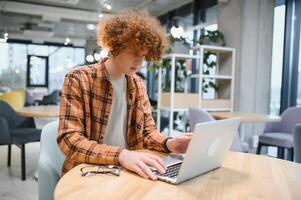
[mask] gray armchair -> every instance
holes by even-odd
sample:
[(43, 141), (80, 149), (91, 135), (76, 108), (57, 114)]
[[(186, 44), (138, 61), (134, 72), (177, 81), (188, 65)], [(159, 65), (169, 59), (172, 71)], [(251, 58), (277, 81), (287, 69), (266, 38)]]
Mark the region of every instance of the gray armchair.
[(36, 142), (40, 140), (41, 130), (35, 128), (35, 124), (34, 123), (33, 118), (23, 117), (17, 115), (14, 110), (10, 105), (5, 102), (0, 100), (0, 145), (8, 145), (7, 167), (11, 165), (11, 145), (14, 144), (21, 148), (21, 172), (22, 180), (26, 180), (25, 175), (26, 171), (25, 164), (25, 144), (31, 142)]
[(59, 148), (57, 142), (58, 129), (59, 123), (57, 120), (48, 124), (43, 128), (41, 136), (41, 144), (39, 160), (38, 169), (38, 175), (39, 197), (40, 200), (52, 200), (53, 198), (54, 190), (57, 183), (60, 178), (63, 162), (65, 158), (63, 154)]
[(278, 153), (277, 157), (280, 158), (284, 159), (285, 148), (286, 149), (287, 149), (289, 153), (289, 160), (293, 160), (294, 149), (293, 148), (294, 144), (293, 139), (293, 129), (296, 123), (301, 123), (301, 107), (291, 107), (284, 111), (281, 115), (281, 121), (277, 122), (274, 122), (266, 123), (263, 134), (259, 136), (259, 142), (257, 150), (257, 154), (260, 154), (262, 146), (274, 146), (278, 148)]
[(301, 123), (297, 124), (296, 124), (294, 128), (294, 134), (293, 138), (294, 142), (294, 158), (295, 162), (300, 163), (301, 163)]

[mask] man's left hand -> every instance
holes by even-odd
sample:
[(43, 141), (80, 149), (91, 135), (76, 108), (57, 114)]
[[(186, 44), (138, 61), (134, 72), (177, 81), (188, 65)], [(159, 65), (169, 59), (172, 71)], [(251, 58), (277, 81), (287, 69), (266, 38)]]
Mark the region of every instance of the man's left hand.
[(186, 134), (170, 139), (168, 139), (166, 144), (168, 149), (172, 152), (175, 153), (185, 153), (189, 144), (190, 141), (192, 137), (192, 134), (190, 133), (186, 133)]

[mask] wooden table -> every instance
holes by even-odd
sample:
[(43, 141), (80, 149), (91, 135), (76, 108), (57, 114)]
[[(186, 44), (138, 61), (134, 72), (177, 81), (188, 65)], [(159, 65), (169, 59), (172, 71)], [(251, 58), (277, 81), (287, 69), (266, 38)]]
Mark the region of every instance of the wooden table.
[(210, 112), (210, 113), (214, 118), (218, 120), (223, 119), (227, 119), (236, 117), (240, 117), (242, 122), (239, 128), (240, 138), (243, 141), (245, 141), (245, 135), (244, 124), (247, 123), (259, 123), (276, 122), (281, 121), (281, 117), (279, 116), (263, 114), (254, 113), (242, 112)]
[(77, 199), (94, 200), (105, 199), (114, 200), (120, 199), (124, 200), (128, 199), (159, 200), (182, 200), (213, 199), (229, 199), (233, 200), (238, 199), (263, 199), (280, 200), (301, 199), (301, 165), (296, 163), (263, 156), (244, 153), (233, 152), (229, 152), (222, 167), (176, 186), (164, 182), (147, 180), (123, 169), (121, 175), (117, 177), (110, 175), (100, 174), (90, 177), (82, 177), (79, 169), (87, 164), (82, 164), (71, 170), (61, 178), (56, 187), (54, 195), (54, 200), (72, 200)]
[(241, 112), (210, 112), (211, 115), (216, 119), (226, 119), (236, 117), (241, 117), (241, 122), (246, 123), (261, 123), (272, 122), (276, 122), (281, 120), (281, 118), (280, 116), (276, 116), (270, 115), (253, 113)]
[(57, 105), (43, 105), (39, 106), (34, 106), (24, 107), (16, 111), (17, 114), (21, 116), (31, 117), (40, 118), (54, 118), (59, 117), (59, 106)]

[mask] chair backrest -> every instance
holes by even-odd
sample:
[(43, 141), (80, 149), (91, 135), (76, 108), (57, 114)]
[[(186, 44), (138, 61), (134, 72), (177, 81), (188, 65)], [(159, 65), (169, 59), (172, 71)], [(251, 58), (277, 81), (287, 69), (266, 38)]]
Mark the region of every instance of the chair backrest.
[(34, 96), (27, 91), (25, 91), (25, 106), (28, 106), (35, 105), (35, 101)]
[(208, 112), (202, 109), (198, 108), (189, 108), (189, 124), (191, 132), (193, 132), (195, 128), (195, 125), (198, 123), (206, 122), (215, 120)]
[(33, 118), (31, 117), (26, 117), (18, 116), (13, 108), (7, 103), (1, 100), (0, 101), (0, 117), (2, 117), (6, 119), (9, 126), (9, 128), (13, 129), (14, 128), (35, 128), (35, 124)]
[(293, 129), (296, 123), (301, 123), (301, 107), (292, 107), (287, 109), (282, 113), (281, 118), (282, 126), (280, 127), (280, 131), (291, 133), (293, 133)]
[(10, 134), (8, 124), (6, 119), (0, 116), (0, 145), (5, 145), (10, 144), (12, 143), (12, 139)]
[(301, 163), (301, 123), (297, 124), (296, 124), (294, 128), (294, 137), (293, 135), (294, 139), (294, 158), (295, 162), (300, 163)]
[(10, 106), (7, 102), (0, 100), (0, 117), (2, 117), (6, 119), (9, 126), (11, 128), (15, 127), (15, 120), (17, 117), (15, 110)]
[[(189, 125), (192, 132), (193, 132), (197, 123), (201, 123), (215, 120), (207, 111), (199, 108), (189, 108)], [(242, 142), (239, 137), (237, 132), (234, 138), (233, 142), (230, 148), (230, 150), (235, 151), (242, 151)]]
[(59, 90), (54, 90), (51, 94), (43, 96), (43, 98), (41, 102), (39, 103), (42, 105), (53, 105), (53, 104), (57, 105), (59, 101)]
[(280, 132), (284, 133), (293, 134), (293, 129), (296, 123), (301, 123), (301, 107), (292, 107), (287, 109), (281, 114), (281, 120), (282, 121), (273, 123), (274, 122), (268, 123), (266, 124), (264, 132)]
[(41, 136), (40, 154), (39, 158), (38, 171), (39, 197), (39, 199), (53, 199), (53, 193), (56, 185), (60, 177), (61, 173), (62, 166), (65, 158), (63, 154), (60, 150), (57, 143), (58, 127), (59, 121), (55, 121), (48, 124), (43, 128)]
[(21, 108), (24, 107), (25, 103), (25, 95), (24, 91), (18, 90), (14, 91), (7, 92), (0, 96), (0, 100), (2, 100), (8, 103), (12, 108), (16, 110)]

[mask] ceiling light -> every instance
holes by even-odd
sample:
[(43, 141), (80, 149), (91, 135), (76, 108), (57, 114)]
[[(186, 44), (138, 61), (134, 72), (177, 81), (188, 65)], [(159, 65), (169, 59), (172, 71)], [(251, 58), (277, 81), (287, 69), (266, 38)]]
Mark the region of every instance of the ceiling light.
[(98, 15), (99, 18), (102, 18), (103, 16), (102, 12), (101, 14), (100, 12)]
[(184, 31), (184, 30), (181, 26), (177, 27), (173, 26), (170, 31), (172, 36), (176, 38), (179, 38), (183, 35)]
[(64, 45), (68, 45), (70, 42), (71, 41), (69, 37), (68, 36), (65, 40)]
[(109, 10), (113, 9), (111, 8), (113, 7), (109, 4), (104, 4), (104, 7)]
[(93, 24), (87, 24), (87, 26), (86, 26), (88, 30), (94, 30), (95, 29), (95, 25)]

